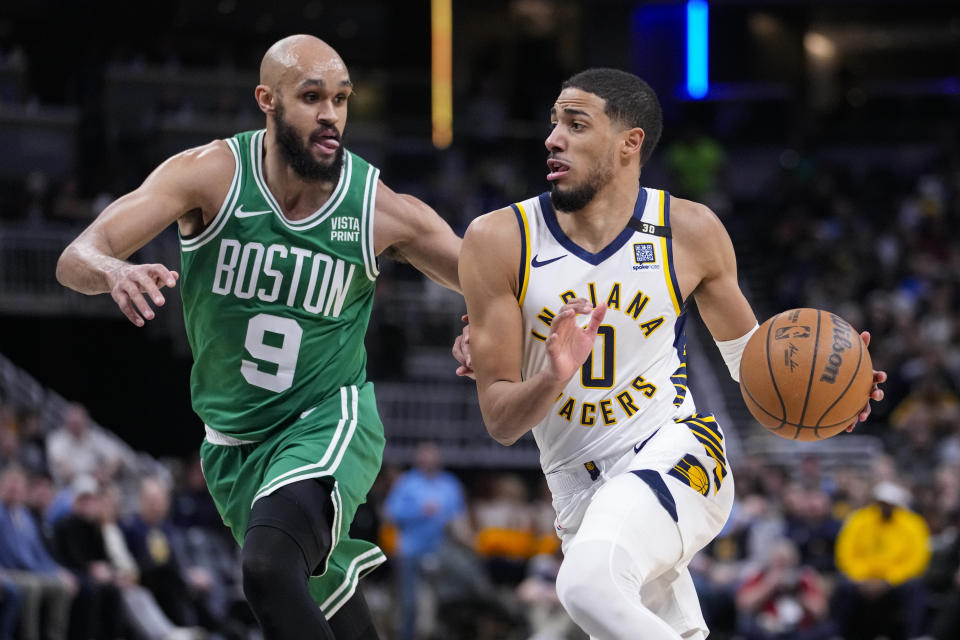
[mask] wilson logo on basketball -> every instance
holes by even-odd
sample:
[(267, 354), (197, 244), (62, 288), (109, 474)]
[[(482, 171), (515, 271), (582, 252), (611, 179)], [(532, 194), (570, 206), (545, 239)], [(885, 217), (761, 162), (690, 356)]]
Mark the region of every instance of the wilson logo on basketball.
[(820, 381), (832, 384), (835, 383), (838, 372), (843, 360), (842, 354), (854, 345), (850, 339), (851, 331), (850, 327), (846, 322), (831, 314), (831, 320), (833, 324), (832, 345), (831, 343), (832, 352), (829, 356), (826, 364), (820, 377)]

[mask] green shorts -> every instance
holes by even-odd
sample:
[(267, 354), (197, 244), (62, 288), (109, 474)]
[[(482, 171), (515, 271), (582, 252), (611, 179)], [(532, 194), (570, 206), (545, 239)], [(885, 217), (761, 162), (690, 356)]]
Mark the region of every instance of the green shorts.
[(355, 593), (359, 578), (374, 569), (386, 559), (382, 551), (370, 542), (349, 538), (348, 533), (357, 509), (363, 503), (380, 469), (385, 441), (383, 427), (378, 415), (372, 382), (359, 386), (342, 387), (339, 393), (312, 408), (306, 408), (298, 420), (258, 443), (246, 443), (209, 430), (200, 450), (203, 470), (207, 485), (224, 522), (231, 530), (237, 542), (242, 545), (251, 508), (255, 501), (290, 483), (311, 478), (332, 477), (334, 481), (332, 497), (335, 510), (332, 549), (320, 574), (309, 579), (310, 592), (328, 619)]

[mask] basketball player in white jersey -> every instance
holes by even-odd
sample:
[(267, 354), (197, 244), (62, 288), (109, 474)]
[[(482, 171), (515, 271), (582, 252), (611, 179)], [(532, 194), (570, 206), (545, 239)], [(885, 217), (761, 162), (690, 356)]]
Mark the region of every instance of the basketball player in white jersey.
[[(708, 634), (687, 565), (693, 555), (719, 533), (731, 510), (734, 491), (722, 430), (711, 414), (698, 410), (687, 387), (683, 307), (692, 295), (735, 380), (744, 345), (757, 327), (756, 318), (738, 286), (733, 246), (722, 224), (709, 208), (639, 184), (640, 172), (659, 139), (663, 120), (656, 95), (643, 80), (622, 71), (592, 68), (567, 80), (550, 114), (553, 128), (546, 141), (551, 191), (477, 218), (466, 231), (458, 269), (470, 320), (469, 347), (459, 338), (454, 355), (475, 372), (483, 418), (492, 437), (508, 446), (532, 428), (557, 514), (556, 527), (565, 556), (557, 581), (557, 593), (571, 617), (595, 639), (702, 639)], [(872, 398), (883, 398), (875, 383)]]

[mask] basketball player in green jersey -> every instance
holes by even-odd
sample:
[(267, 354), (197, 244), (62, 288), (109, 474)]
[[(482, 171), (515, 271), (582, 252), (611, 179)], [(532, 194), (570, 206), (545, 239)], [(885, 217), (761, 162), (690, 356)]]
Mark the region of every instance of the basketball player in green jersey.
[(335, 50), (317, 38), (299, 34), (276, 42), (263, 57), (255, 97), (266, 118), (265, 130), (244, 133), (175, 155), (159, 166), (140, 187), (111, 204), (62, 254), (56, 271), (60, 283), (85, 294), (109, 293), (130, 321), (141, 327), (165, 301), (160, 289), (175, 286), (181, 275), (160, 264), (131, 264), (127, 258), (176, 220), (180, 231), (184, 316), (195, 363), (191, 375), (192, 404), (207, 430), (201, 451), (207, 484), (224, 520), (242, 547), (243, 588), (267, 640), (377, 638), (372, 621), (357, 588), (358, 579), (385, 560), (377, 546), (347, 537), (350, 523), (379, 471), (384, 439), (371, 385), (366, 379), (363, 341), (372, 304), (379, 255), (386, 253), (409, 262), (439, 284), (459, 291), (457, 264), (460, 240), (434, 211), (414, 197), (394, 193), (379, 180), (377, 170), (341, 145), (352, 84), (346, 66)]

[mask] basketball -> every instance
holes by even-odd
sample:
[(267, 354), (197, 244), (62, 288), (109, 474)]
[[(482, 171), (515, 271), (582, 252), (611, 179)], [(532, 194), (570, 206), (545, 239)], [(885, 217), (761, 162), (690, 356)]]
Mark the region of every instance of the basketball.
[(740, 386), (745, 403), (754, 418), (772, 432), (785, 438), (804, 441), (826, 439), (846, 429), (867, 403), (873, 385), (872, 360), (858, 332), (842, 318), (828, 311), (810, 308), (786, 310), (765, 321), (748, 341), (742, 357), (740, 369)]

